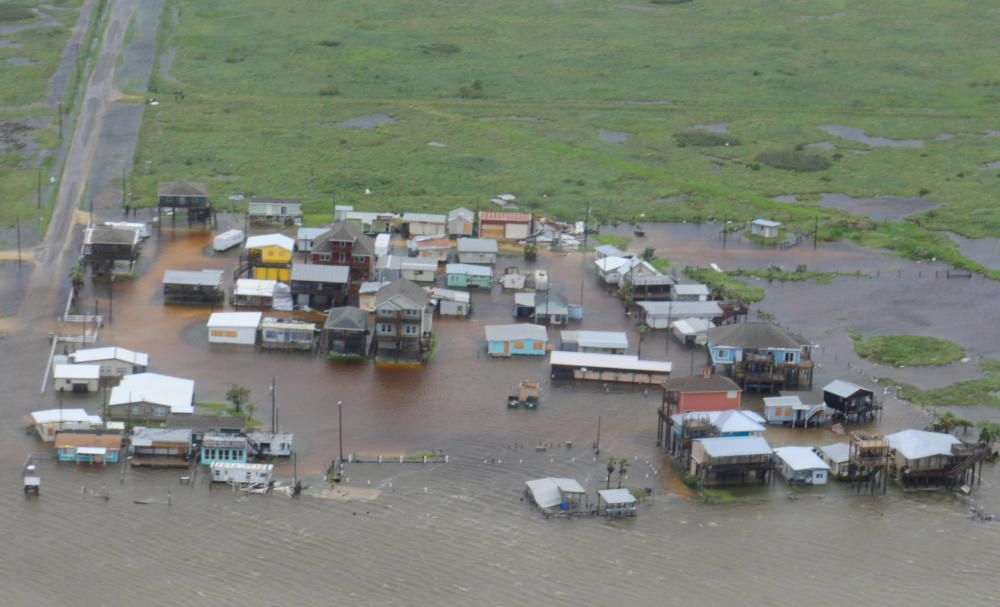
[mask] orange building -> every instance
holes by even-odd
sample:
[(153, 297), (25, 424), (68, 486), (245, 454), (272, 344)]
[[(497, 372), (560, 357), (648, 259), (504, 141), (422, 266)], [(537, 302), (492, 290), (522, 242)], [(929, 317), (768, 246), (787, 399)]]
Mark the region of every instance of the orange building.
[(706, 374), (671, 379), (664, 386), (664, 403), (667, 415), (683, 414), (692, 411), (721, 411), (737, 409), (741, 409), (741, 388), (732, 380), (727, 377), (719, 375), (710, 375)]

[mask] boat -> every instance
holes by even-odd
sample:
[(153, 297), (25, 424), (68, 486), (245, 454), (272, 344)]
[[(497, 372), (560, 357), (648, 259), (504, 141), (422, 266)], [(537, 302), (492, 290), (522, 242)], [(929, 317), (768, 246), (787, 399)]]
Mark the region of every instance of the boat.
[(522, 406), (527, 409), (537, 409), (540, 393), (540, 386), (539, 382), (530, 380), (522, 380), (519, 385), (519, 390), (518, 394), (508, 396), (507, 401), (508, 408), (518, 408)]

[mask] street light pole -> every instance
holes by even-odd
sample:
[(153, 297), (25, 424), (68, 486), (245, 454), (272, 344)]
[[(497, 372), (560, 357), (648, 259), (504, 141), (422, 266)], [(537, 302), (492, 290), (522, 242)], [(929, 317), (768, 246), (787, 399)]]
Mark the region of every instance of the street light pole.
[(343, 437), (342, 414), (342, 401), (337, 401), (338, 411), (338, 431), (339, 461), (341, 464), (344, 460), (343, 449)]

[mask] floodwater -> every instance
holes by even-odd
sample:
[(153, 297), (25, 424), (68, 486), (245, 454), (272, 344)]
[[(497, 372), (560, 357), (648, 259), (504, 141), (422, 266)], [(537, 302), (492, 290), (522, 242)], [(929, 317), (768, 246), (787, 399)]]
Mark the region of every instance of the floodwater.
[(714, 133), (724, 134), (729, 132), (728, 123), (712, 123), (710, 124), (698, 124), (692, 125), (691, 129), (702, 130)]
[(949, 238), (958, 245), (960, 252), (965, 256), (976, 262), (992, 268), (1000, 268), (1000, 238), (992, 237), (988, 237), (973, 239), (964, 237), (954, 233), (949, 233)]
[(867, 198), (856, 198), (840, 193), (823, 193), (819, 201), (819, 205), (846, 211), (851, 214), (866, 216), (880, 220), (899, 220), (916, 213), (936, 208), (939, 204), (917, 197), (878, 196)]
[(608, 142), (622, 144), (629, 138), (630, 134), (626, 132), (604, 129), (598, 129), (598, 134), (601, 140)]
[(375, 113), (377, 114), (363, 115), (348, 119), (337, 123), (340, 126), (349, 128), (366, 129), (374, 128), (386, 123), (394, 122), (396, 119), (384, 113)]
[(924, 146), (924, 141), (917, 139), (895, 139), (871, 136), (866, 134), (864, 128), (853, 127), (842, 125), (823, 125), (818, 128), (834, 136), (875, 147), (888, 147), (919, 148)]
[[(550, 381), (544, 360), (490, 360), (483, 351), (483, 325), (510, 321), (510, 293), (474, 291), (474, 315), (468, 319), (434, 319), (440, 346), (426, 367), (334, 364), (304, 355), (255, 353), (251, 348), (208, 346), (204, 324), (211, 308), (163, 306), (158, 286), (165, 269), (233, 268), (236, 253), (213, 254), (208, 232), (169, 229), (169, 223), (145, 245), (137, 278), (114, 283), (112, 323), (103, 329), (100, 342), (148, 351), (153, 370), (195, 379), (198, 400), (220, 400), (231, 382), (247, 385), (260, 418), (269, 418), (268, 384), (276, 376), (280, 427), (296, 434), (299, 472), (312, 487), (297, 500), (280, 495), (243, 497), (205, 484), (180, 485), (178, 472), (122, 471), (117, 465), (98, 470), (41, 462), (42, 497), (28, 501), (18, 493), (20, 465), (28, 451), (49, 451), (23, 430), (29, 410), (58, 403), (50, 391), (38, 394), (49, 342), (45, 322), (6, 336), (0, 374), (7, 396), (0, 426), (0, 529), (9, 548), (0, 553), (6, 604), (133, 604), (132, 592), (108, 593), (108, 588), (141, 589), (146, 604), (279, 605), (505, 605), (646, 604), (667, 599), (698, 604), (841, 605), (845, 599), (830, 581), (848, 579), (878, 605), (942, 604), (960, 596), (965, 605), (993, 605), (1000, 597), (994, 573), (1000, 562), (1000, 524), (970, 521), (967, 504), (945, 492), (859, 497), (848, 487), (791, 488), (778, 479), (772, 488), (748, 491), (744, 499), (712, 506), (690, 496), (655, 446), (657, 393), (625, 386)], [(980, 327), (997, 325), (990, 315), (1000, 287), (986, 280), (964, 281), (961, 291), (929, 276), (934, 269), (847, 244), (774, 250), (731, 237), (723, 251), (716, 224), (646, 225), (647, 237), (633, 240), (633, 247), (651, 246), (677, 264), (716, 262), (727, 268), (806, 264), (815, 269), (880, 269), (885, 279), (839, 279), (831, 285), (771, 284), (762, 307), (818, 344), (816, 387), (837, 376), (869, 384), (839, 337), (844, 325), (899, 330), (925, 325), (987, 355), (990, 338)], [(545, 475), (572, 476), (592, 490), (604, 485), (606, 456), (630, 458), (628, 483), (654, 492), (634, 521), (545, 520), (520, 500), (524, 480)], [(636, 322), (596, 282), (589, 253), (541, 253), (539, 258), (562, 295), (585, 306), (584, 329), (628, 330), (636, 352)], [(321, 497), (321, 473), (338, 451), (336, 402), (343, 401), (345, 453), (394, 454), (439, 450), (450, 455), (448, 464), (348, 464), (348, 487), (376, 491), (376, 499), (348, 501)], [(658, 331), (642, 343), (642, 358), (672, 359), (677, 377), (704, 365), (704, 353), (684, 348)], [(521, 379), (540, 380), (543, 396), (538, 411), (508, 410), (503, 401)], [(827, 429), (768, 429), (772, 444), (826, 444), (840, 439)], [(879, 432), (926, 424), (924, 414), (889, 397)], [(1000, 513), (1000, 473), (991, 465), (972, 499), (987, 512)], [(82, 307), (110, 308), (105, 285), (84, 295)], [(601, 458), (591, 455), (599, 415)], [(289, 481), (293, 466), (282, 465), (277, 476)], [(98, 404), (66, 396), (63, 405)], [(516, 257), (497, 264), (531, 267)], [(956, 318), (954, 308), (977, 303)]]

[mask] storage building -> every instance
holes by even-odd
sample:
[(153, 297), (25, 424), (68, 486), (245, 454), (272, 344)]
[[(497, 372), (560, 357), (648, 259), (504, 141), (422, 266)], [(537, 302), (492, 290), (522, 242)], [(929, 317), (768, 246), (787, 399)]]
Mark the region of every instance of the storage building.
[(217, 312), (210, 315), (207, 323), (208, 329), (208, 339), (210, 343), (249, 345), (255, 345), (257, 341), (257, 332), (261, 322), (262, 312)]

